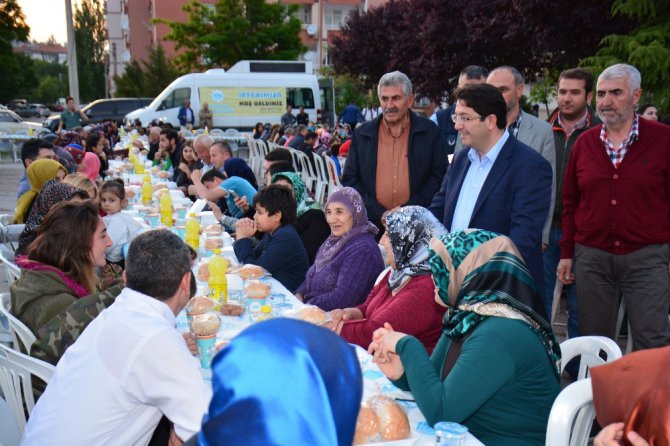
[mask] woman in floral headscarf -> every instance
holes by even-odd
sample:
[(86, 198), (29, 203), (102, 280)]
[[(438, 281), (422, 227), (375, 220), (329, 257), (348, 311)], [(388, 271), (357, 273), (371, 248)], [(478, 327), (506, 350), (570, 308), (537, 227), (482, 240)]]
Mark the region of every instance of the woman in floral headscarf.
[(297, 205), (297, 219), (294, 225), (301, 239), (307, 253), (310, 265), (314, 263), (318, 251), (320, 247), (330, 234), (330, 228), (326, 220), (325, 215), (321, 208), (320, 204), (308, 196), (305, 186), (300, 176), (293, 172), (283, 172), (272, 175), (272, 184), (282, 184), (293, 190), (294, 195)]
[(372, 340), (372, 333), (386, 323), (391, 324), (395, 329), (412, 335), (419, 339), (428, 351), (432, 352), (442, 332), (442, 320), (445, 310), (443, 306), (437, 304), (434, 299), (435, 288), (431, 276), (428, 252), (428, 246), (431, 239), (447, 232), (441, 223), (425, 208), (418, 206), (408, 206), (389, 213), (385, 219), (386, 231), (380, 242), (385, 248), (391, 269), (372, 290), (364, 303), (356, 307), (333, 310), (331, 314), (333, 321), (333, 329), (349, 342), (367, 348)]
[(417, 339), (396, 331), (388, 324), (376, 331), (369, 348), (383, 373), (403, 389), (411, 391), (420, 410), (431, 425), (439, 421), (449, 421), (463, 424), (486, 445), (544, 445), (547, 422), (553, 402), (560, 390), (559, 377), (560, 348), (549, 325), (527, 305), (538, 295), (535, 285), (518, 251), (509, 238), (484, 230), (466, 230), (435, 238), (430, 243), (430, 264), (436, 287), (436, 300), (448, 308), (444, 318), (442, 335), (431, 357)]
[(375, 239), (378, 229), (368, 221), (366, 210), (361, 197), (355, 189), (346, 187), (331, 194), (326, 205), (326, 217), (332, 233), (319, 249), (314, 263), (308, 271), (305, 280), (295, 293), (297, 297), (306, 303), (318, 306), (326, 311), (350, 307), (361, 304), (372, 288), (376, 278), (384, 268), (382, 256)]

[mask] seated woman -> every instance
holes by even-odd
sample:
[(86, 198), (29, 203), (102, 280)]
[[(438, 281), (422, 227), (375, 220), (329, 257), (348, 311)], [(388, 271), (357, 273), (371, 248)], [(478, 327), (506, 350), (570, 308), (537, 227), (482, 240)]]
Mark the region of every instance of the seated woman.
[(295, 293), (297, 298), (309, 304), (315, 305), (327, 311), (339, 308), (353, 307), (363, 302), (374, 285), (376, 279), (385, 267), (375, 236), (378, 232), (377, 228), (368, 221), (367, 214), (362, 198), (354, 188), (346, 187), (331, 194), (326, 205), (326, 218), (332, 233), (321, 246), (312, 265), (307, 273), (305, 280)]
[(328, 237), (331, 232), (327, 221), (319, 203), (309, 197), (307, 194), (305, 186), (302, 180), (298, 174), (291, 172), (284, 172), (273, 175), (272, 179), (272, 183), (277, 184), (283, 184), (292, 190), (297, 204), (297, 218), (294, 225), (303, 243), (309, 259), (310, 265), (314, 263), (318, 249)]
[(212, 365), (212, 381), (214, 393), (200, 433), (187, 442), (186, 446), (237, 444), (262, 445), (303, 445), (324, 446), (352, 444), (363, 390), (361, 370), (354, 349), (328, 330), (301, 321), (288, 319), (275, 319), (248, 327), (214, 358)]
[(81, 201), (89, 198), (88, 193), (65, 182), (54, 179), (48, 181), (38, 195), (33, 206), (24, 228), (19, 238), (19, 244), (15, 255), (23, 255), (27, 254), (28, 246), (35, 240), (38, 231), (50, 209), (58, 203), (68, 201)]
[(187, 142), (183, 147), (181, 152), (179, 165), (175, 175), (175, 181), (179, 189), (188, 197), (188, 186), (193, 184), (190, 178), (192, 170), (193, 170), (198, 159), (197, 155), (191, 143)]
[(395, 329), (414, 336), (421, 342), (428, 352), (432, 352), (442, 332), (442, 319), (446, 308), (434, 302), (435, 288), (432, 280), (428, 254), (428, 246), (431, 239), (447, 232), (443, 225), (425, 208), (418, 206), (407, 206), (387, 214), (385, 221), (386, 231), (380, 242), (385, 247), (388, 262), (392, 268), (371, 291), (366, 301), (357, 307), (333, 310), (331, 314), (333, 321), (333, 329), (349, 342), (367, 348), (372, 340), (373, 332), (387, 323), (391, 324)]
[(91, 180), (96, 181), (99, 176), (101, 165), (100, 159), (97, 154), (91, 152), (87, 152), (84, 156), (84, 160), (79, 167), (79, 172)]
[(27, 257), (17, 257), (16, 262), (21, 268), (21, 277), (10, 286), (11, 300), (11, 312), (29, 328), (38, 337), (30, 352), (32, 356), (56, 364), (65, 351), (78, 337), (86, 327), (100, 312), (113, 303), (122, 288), (119, 276), (101, 283), (95, 268), (106, 268), (105, 250), (111, 243), (96, 206), (88, 202), (64, 202), (52, 207), (38, 231), (36, 239), (29, 245)]
[(419, 408), (431, 426), (440, 421), (458, 422), (467, 426), (472, 434), (486, 445), (544, 445), (548, 418), (553, 403), (560, 390), (559, 375), (560, 348), (549, 325), (538, 315), (520, 301), (530, 301), (538, 295), (535, 285), (516, 248), (509, 238), (488, 231), (465, 230), (431, 240), (430, 263), (439, 302), (447, 306), (441, 339), (430, 357), (421, 343), (415, 338), (393, 330), (389, 323), (376, 331), (369, 349), (383, 373), (402, 389), (411, 391)]
[(97, 206), (99, 203), (99, 192), (97, 183), (81, 173), (74, 173), (66, 176), (63, 182), (71, 185), (86, 192), (88, 195), (91, 202)]
[(59, 162), (49, 159), (40, 159), (31, 162), (26, 171), (30, 186), (29, 190), (20, 196), (17, 202), (13, 224), (23, 224), (28, 217), (32, 206), (35, 199), (47, 181), (56, 178), (62, 180), (67, 174), (65, 169)]
[[(284, 186), (278, 185), (271, 185), (264, 188), (253, 197), (256, 212), (253, 220), (246, 218), (238, 221), (236, 229), (236, 241), (233, 246), (235, 254), (241, 262), (260, 266), (269, 272), (292, 293), (304, 279), (309, 266), (306, 252), (292, 223), (295, 221), (296, 207), (292, 192)], [(252, 240), (257, 231), (264, 234), (261, 240), (255, 247)]]

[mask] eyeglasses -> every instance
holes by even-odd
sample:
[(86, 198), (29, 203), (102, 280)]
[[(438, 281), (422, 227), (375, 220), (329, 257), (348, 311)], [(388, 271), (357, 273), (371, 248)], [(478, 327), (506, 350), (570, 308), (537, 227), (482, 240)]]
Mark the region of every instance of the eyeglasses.
[(452, 113), (451, 118), (454, 123), (458, 123), (460, 122), (465, 124), (467, 122), (478, 119), (480, 120), (484, 117), (480, 116), (473, 116), (461, 115), (453, 114)]

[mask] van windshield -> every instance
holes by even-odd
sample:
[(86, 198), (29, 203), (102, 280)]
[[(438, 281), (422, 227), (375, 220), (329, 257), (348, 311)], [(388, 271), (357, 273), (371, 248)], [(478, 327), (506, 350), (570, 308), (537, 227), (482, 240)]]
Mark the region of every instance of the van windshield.
[(191, 95), (191, 88), (180, 88), (174, 90), (167, 96), (163, 100), (157, 109), (158, 110), (163, 110), (180, 107), (184, 104), (185, 100), (190, 99)]
[(296, 109), (302, 106), (306, 109), (311, 109), (315, 108), (314, 96), (312, 89), (308, 88), (287, 88), (287, 105), (289, 105)]

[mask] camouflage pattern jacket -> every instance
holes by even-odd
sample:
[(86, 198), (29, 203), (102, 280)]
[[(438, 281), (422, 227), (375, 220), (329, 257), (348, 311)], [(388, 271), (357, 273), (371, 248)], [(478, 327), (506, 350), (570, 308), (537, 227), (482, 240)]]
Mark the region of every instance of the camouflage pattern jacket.
[[(89, 323), (103, 310), (112, 304), (123, 287), (119, 277), (107, 277), (105, 289), (89, 294), (85, 288), (56, 268), (20, 257), (15, 261), (22, 268), (21, 277), (10, 286), (12, 313), (33, 331), (37, 339), (30, 350), (30, 355), (55, 365), (68, 347), (73, 344)], [(113, 271), (111, 275), (118, 275), (118, 271)]]

